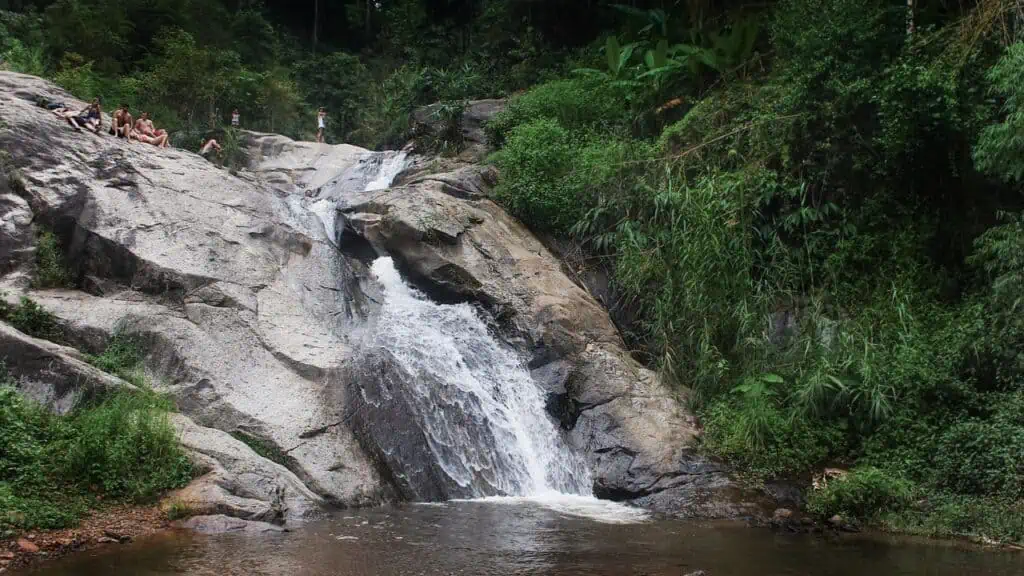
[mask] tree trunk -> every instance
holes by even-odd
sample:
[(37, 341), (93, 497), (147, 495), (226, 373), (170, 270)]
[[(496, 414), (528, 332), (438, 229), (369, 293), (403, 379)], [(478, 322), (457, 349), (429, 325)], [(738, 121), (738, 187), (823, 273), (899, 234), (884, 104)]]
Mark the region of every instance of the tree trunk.
[(315, 56), (318, 37), (319, 11), (319, 0), (314, 0), (314, 17), (312, 37), (312, 51)]
[(371, 9), (372, 5), (371, 2), (374, 0), (364, 0), (365, 4), (365, 32), (366, 42), (369, 43), (371, 39), (372, 31), (372, 13)]
[(906, 26), (906, 33), (908, 37), (912, 36), (915, 31), (915, 20), (914, 15), (916, 0), (907, 0)]

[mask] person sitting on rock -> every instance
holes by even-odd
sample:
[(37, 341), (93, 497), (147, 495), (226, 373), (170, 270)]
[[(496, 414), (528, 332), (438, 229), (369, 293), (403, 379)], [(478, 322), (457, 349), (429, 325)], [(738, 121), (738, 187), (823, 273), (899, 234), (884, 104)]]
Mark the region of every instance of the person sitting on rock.
[(222, 148), (216, 140), (211, 138), (204, 142), (201, 148), (199, 154), (205, 157), (213, 150), (217, 150), (216, 151), (219, 155), (222, 151)]
[(134, 129), (136, 138), (142, 142), (165, 148), (168, 147), (168, 133), (164, 130), (156, 131), (151, 121), (148, 116), (148, 112), (142, 112), (139, 119), (135, 123)]
[(101, 128), (102, 109), (100, 104), (100, 100), (97, 96), (93, 102), (78, 114), (74, 116), (67, 117), (67, 119), (72, 126), (80, 130), (83, 126), (99, 135)]
[(126, 104), (122, 104), (118, 110), (113, 115), (111, 125), (109, 132), (110, 134), (130, 140), (133, 135), (133, 128), (134, 122)]

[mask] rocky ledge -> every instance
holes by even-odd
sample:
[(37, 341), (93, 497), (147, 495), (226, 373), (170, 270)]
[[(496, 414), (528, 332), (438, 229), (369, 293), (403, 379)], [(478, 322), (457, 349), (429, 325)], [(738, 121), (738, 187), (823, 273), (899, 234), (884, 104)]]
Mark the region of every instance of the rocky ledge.
[[(183, 442), (206, 473), (177, 496), (204, 513), (279, 525), (301, 521), (325, 505), (360, 506), (403, 498), (404, 492), (377, 452), (396, 447), (404, 422), (383, 422), (381, 427), (356, 426), (345, 414), (351, 392), (374, 386), (374, 378), (354, 378), (364, 362), (381, 360), (358, 354), (356, 344), (372, 324), (382, 299), (365, 262), (373, 255), (391, 254), (406, 278), (436, 300), (478, 303), (504, 341), (518, 350), (549, 395), (549, 409), (573, 447), (586, 454), (598, 496), (687, 516), (724, 517), (754, 513), (756, 506), (742, 502), (724, 467), (694, 452), (697, 424), (684, 407), (685, 391), (673, 392), (631, 357), (607, 313), (588, 292), (565, 275), (560, 262), (531, 233), (487, 197), (496, 175), (487, 168), (464, 164), (444, 173), (421, 172), (397, 187), (366, 191), (369, 180), (382, 178), (403, 155), (374, 153), (351, 146), (323, 146), (266, 134), (250, 134), (252, 165), (234, 175), (187, 151), (155, 148), (75, 131), (35, 104), (40, 98), (76, 103), (70, 95), (36, 77), (0, 72), (0, 148), (13, 184), (0, 191), (0, 286), (10, 299), (27, 295), (59, 318), (68, 345), (97, 354), (119, 330), (143, 341), (148, 379), (175, 399), (182, 414), (174, 416)], [(25, 393), (64, 410), (89, 387), (127, 385), (82, 363), (74, 350), (31, 338), (0, 325), (0, 347)], [(53, 230), (65, 248), (77, 289), (39, 290), (32, 288), (36, 231)], [(242, 530), (235, 522), (219, 519), (203, 525)], [(379, 429), (369, 437), (356, 430)]]

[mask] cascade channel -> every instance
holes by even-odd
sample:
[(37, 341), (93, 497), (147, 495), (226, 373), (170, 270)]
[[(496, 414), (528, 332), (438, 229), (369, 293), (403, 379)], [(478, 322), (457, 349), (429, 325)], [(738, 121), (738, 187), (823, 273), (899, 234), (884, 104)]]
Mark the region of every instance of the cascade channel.
[[(405, 496), (421, 500), (500, 497), (560, 499), (592, 500), (591, 479), (585, 458), (567, 445), (559, 428), (545, 410), (545, 395), (532, 378), (520, 354), (496, 339), (478, 310), (472, 304), (437, 304), (403, 280), (390, 257), (384, 256), (374, 260), (370, 269), (383, 291), (384, 299), (374, 329), (368, 330), (361, 345), (363, 356), (386, 354), (395, 372), (403, 375), (394, 382), (371, 384), (372, 393), (366, 392), (366, 379), (384, 379), (371, 374), (360, 377), (360, 411), (377, 410), (382, 424), (367, 434), (385, 455), (393, 474), (414, 487)], [(336, 179), (310, 209), (322, 219), (329, 235), (341, 244), (343, 223), (323, 205), (354, 188), (369, 191), (387, 188), (409, 163), (404, 152), (374, 153)], [(412, 426), (418, 439), (415, 449), (396, 449), (391, 443), (401, 442), (381, 436), (399, 436)], [(418, 478), (429, 476), (443, 489), (430, 492), (417, 490)], [(401, 412), (389, 405), (401, 403)]]

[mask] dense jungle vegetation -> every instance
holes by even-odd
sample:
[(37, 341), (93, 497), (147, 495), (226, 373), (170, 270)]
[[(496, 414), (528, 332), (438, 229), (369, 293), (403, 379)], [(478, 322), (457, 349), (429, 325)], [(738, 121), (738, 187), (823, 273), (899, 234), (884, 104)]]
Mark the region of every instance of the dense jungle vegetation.
[(377, 148), (400, 145), (408, 138), (413, 107), (441, 100), (445, 121), (456, 122), (466, 99), (512, 95), (511, 105), (488, 127), (503, 176), (496, 196), (513, 213), (539, 232), (573, 239), (587, 259), (610, 267), (623, 308), (636, 319), (627, 328), (630, 342), (671, 381), (685, 388), (706, 429), (702, 448), (731, 462), (752, 485), (780, 477), (805, 482), (825, 466), (849, 467), (851, 475), (809, 495), (808, 510), (825, 518), (834, 514), (903, 531), (1024, 541), (1024, 316), (1018, 313), (1024, 288), (1024, 3), (1020, 0), (721, 0), (311, 0), (60, 0), (0, 3), (0, 49), (7, 67), (52, 78), (76, 94), (149, 110), (184, 143), (225, 122), (237, 106), (246, 127), (310, 138), (316, 106), (330, 109), (329, 139)]

